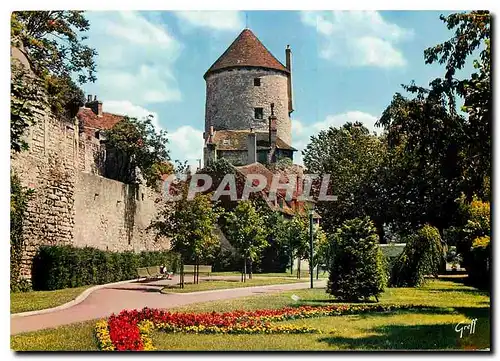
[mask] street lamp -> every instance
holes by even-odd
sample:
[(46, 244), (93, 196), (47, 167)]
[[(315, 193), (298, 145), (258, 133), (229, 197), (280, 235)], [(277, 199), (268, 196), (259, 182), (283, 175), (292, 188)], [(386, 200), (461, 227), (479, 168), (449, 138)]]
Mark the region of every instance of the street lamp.
[(310, 257), (309, 261), (310, 277), (310, 287), (312, 290), (313, 286), (313, 219), (314, 209), (312, 206), (309, 211), (309, 225), (310, 227), (309, 232), (310, 237), (309, 241), (310, 245)]

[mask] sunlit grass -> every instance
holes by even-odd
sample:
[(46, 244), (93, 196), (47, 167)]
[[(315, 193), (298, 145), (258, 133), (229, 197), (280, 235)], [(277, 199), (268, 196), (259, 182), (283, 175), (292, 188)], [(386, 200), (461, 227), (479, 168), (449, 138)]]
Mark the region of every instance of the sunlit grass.
[[(156, 332), (153, 338), (155, 346), (160, 350), (404, 350), (412, 349), (425, 350), (483, 349), (490, 347), (490, 298), (488, 293), (466, 286), (459, 282), (459, 278), (445, 278), (430, 281), (420, 289), (407, 288), (387, 289), (380, 299), (381, 303), (411, 304), (427, 305), (430, 309), (422, 310), (411, 310), (380, 314), (373, 313), (335, 317), (324, 317), (284, 322), (322, 329), (323, 334), (277, 335), (216, 335), (168, 334)], [(271, 294), (195, 304), (177, 308), (172, 310), (202, 312), (278, 308), (286, 306), (302, 304), (321, 305), (329, 304), (336, 301), (325, 293), (324, 289), (304, 289)], [(94, 321), (18, 335), (11, 337), (11, 347), (16, 350), (95, 350), (96, 346), (93, 334)], [(478, 318), (475, 334), (464, 333), (462, 339), (455, 329), (456, 324), (466, 322)], [(293, 293), (301, 298), (297, 303), (291, 299)]]
[(37, 291), (27, 292), (11, 293), (10, 296), (11, 313), (17, 313), (45, 309), (61, 305), (74, 299), (85, 290), (93, 286), (84, 286), (82, 287), (72, 288), (49, 291)]

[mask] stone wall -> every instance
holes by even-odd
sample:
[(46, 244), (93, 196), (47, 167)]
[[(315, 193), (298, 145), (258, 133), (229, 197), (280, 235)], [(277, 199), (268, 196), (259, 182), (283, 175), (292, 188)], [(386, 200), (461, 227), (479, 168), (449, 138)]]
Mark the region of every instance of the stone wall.
[(117, 251), (132, 250), (137, 251), (169, 248), (167, 240), (155, 240), (154, 233), (145, 231), (155, 215), (157, 202), (161, 200), (161, 195), (143, 186), (132, 186), (102, 177), (102, 162), (104, 154), (98, 139), (79, 131), (78, 122), (64, 121), (54, 118), (48, 110), (39, 114), (35, 125), (29, 128), (25, 137), (29, 145), (29, 150), (13, 154), (11, 160), (11, 169), (17, 173), (22, 185), (34, 189), (34, 194), (28, 205), (25, 220), (25, 245), (21, 270), (21, 277), (31, 278), (32, 259), (40, 245), (60, 245), (67, 244), (80, 247), (91, 246), (106, 250)]
[[(205, 134), (209, 132), (210, 126), (214, 126), (214, 130), (229, 129), (247, 129), (254, 128), (255, 130), (268, 131), (269, 127), (268, 117), (270, 116), (270, 104), (275, 103), (274, 112), (277, 118), (277, 136), (287, 143), (291, 145), (291, 122), (288, 112), (288, 92), (287, 87), (288, 77), (281, 72), (270, 70), (248, 69), (242, 69), (238, 68), (211, 74), (206, 78), (206, 101)], [(263, 120), (254, 119), (254, 110), (257, 106), (263, 108)], [(261, 78), (261, 86), (254, 86), (254, 78)]]
[(154, 232), (146, 229), (155, 217), (157, 209), (155, 201), (159, 201), (159, 195), (142, 185), (131, 185), (87, 173), (79, 172), (76, 179), (75, 196), (75, 210), (74, 245), (79, 247), (90, 246), (105, 250), (122, 251), (136, 251), (160, 249), (168, 248), (168, 243), (165, 239), (156, 241)]

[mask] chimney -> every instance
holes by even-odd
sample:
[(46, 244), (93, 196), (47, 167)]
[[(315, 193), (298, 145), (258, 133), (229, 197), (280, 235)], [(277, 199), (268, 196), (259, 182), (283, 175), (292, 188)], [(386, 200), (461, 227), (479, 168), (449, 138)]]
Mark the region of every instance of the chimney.
[(92, 95), (89, 94), (87, 98), (87, 102), (85, 105), (85, 107), (89, 108), (98, 116), (102, 116), (102, 102), (98, 100), (96, 95), (94, 96), (94, 100), (92, 100)]
[(288, 107), (288, 111), (289, 115), (293, 112), (293, 104), (292, 83), (292, 55), (291, 50), (289, 45), (288, 44), (285, 51), (286, 55), (286, 67), (289, 72), (287, 82)]
[(271, 148), (275, 147), (276, 143), (277, 133), (277, 119), (275, 115), (274, 114), (274, 103), (271, 103), (271, 114), (269, 117), (269, 144)]
[(248, 151), (248, 155), (247, 164), (251, 164), (256, 162), (257, 161), (257, 157), (256, 150), (257, 150), (256, 143), (256, 133), (255, 133), (252, 128), (250, 132), (248, 135), (248, 145), (247, 147)]

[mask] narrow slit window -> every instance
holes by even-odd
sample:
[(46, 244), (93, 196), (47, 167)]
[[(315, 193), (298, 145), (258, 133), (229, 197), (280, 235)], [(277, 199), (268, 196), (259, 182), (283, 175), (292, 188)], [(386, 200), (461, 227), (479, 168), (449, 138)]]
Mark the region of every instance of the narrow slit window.
[(254, 108), (254, 118), (257, 119), (263, 119), (263, 108)]
[(254, 78), (254, 86), (261, 86), (261, 79), (259, 78)]

